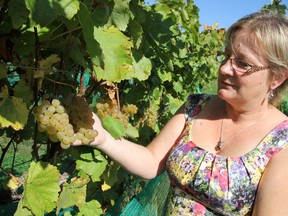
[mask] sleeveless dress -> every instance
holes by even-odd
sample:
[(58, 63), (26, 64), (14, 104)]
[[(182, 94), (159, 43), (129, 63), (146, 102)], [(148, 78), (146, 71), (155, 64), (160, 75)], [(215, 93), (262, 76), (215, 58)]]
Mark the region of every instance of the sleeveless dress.
[(167, 215), (251, 215), (252, 209), (260, 179), (270, 158), (282, 150), (288, 148), (288, 121), (286, 120), (281, 123), (268, 133), (257, 146), (253, 150), (242, 156), (238, 157), (229, 157), (216, 155), (198, 146), (190, 139), (191, 122), (203, 108), (212, 95), (202, 94), (198, 95), (190, 95), (186, 103), (186, 122), (187, 126), (176, 142), (168, 157), (166, 164), (167, 168), (167, 173), (171, 183), (170, 191), (167, 209)]

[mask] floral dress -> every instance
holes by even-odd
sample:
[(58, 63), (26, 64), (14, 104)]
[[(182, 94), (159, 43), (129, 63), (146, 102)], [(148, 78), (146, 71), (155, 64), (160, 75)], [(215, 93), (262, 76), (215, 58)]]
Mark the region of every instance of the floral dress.
[(280, 151), (288, 147), (288, 120), (284, 121), (277, 126), (266, 135), (258, 145), (258, 146), (248, 153), (239, 157), (229, 157), (216, 155), (198, 146), (190, 139), (191, 122), (203, 108), (212, 95), (201, 94), (199, 95), (189, 95), (186, 105), (186, 120), (187, 126), (182, 134), (175, 144), (166, 162), (168, 175), (172, 185), (170, 190), (167, 215), (247, 215), (251, 214), (253, 204), (261, 176), (263, 173), (267, 164), (272, 157)]

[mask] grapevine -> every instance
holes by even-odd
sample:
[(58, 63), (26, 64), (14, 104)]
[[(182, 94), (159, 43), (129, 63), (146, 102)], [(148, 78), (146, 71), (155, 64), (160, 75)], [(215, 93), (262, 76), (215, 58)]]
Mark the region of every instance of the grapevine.
[(120, 111), (118, 106), (116, 105), (118, 104), (113, 101), (109, 101), (111, 102), (101, 102), (97, 103), (96, 107), (97, 113), (100, 119), (105, 119), (105, 117), (110, 116), (112, 116), (123, 123), (124, 127), (126, 127), (130, 124), (129, 123), (130, 118), (134, 116), (138, 112), (138, 108), (135, 105), (131, 104), (127, 104), (123, 105), (122, 110)]
[(144, 124), (146, 123), (147, 126), (153, 129), (154, 129), (157, 123), (158, 114), (156, 110), (151, 106), (149, 108), (145, 110), (145, 111), (143, 116), (144, 117), (139, 120), (139, 123)]
[(46, 132), (50, 140), (55, 143), (60, 141), (60, 146), (64, 149), (70, 148), (71, 143), (76, 142), (76, 139), (80, 140), (83, 144), (88, 144), (93, 141), (98, 134), (97, 130), (93, 130), (94, 121), (92, 117), (92, 111), (89, 107), (86, 101), (83, 97), (75, 96), (66, 98), (62, 104), (59, 99), (53, 99), (50, 101), (44, 98), (41, 105), (37, 106), (36, 111), (35, 118), (38, 124), (37, 128), (39, 132)]

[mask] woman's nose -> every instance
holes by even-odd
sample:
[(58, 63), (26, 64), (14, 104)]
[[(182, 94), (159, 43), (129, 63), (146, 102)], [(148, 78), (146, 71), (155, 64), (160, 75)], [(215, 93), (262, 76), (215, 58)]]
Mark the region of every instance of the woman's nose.
[(222, 62), (219, 68), (219, 73), (228, 75), (233, 76), (234, 74), (233, 69), (231, 64), (231, 60), (229, 59), (227, 60)]

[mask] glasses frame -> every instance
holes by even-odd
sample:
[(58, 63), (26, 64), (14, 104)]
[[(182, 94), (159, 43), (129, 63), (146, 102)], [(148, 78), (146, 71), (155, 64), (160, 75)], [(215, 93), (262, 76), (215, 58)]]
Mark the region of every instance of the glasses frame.
[(248, 74), (256, 72), (263, 70), (265, 70), (269, 68), (269, 66), (265, 66), (253, 65), (245, 62), (246, 65), (250, 67), (246, 71), (242, 71), (238, 69), (237, 68), (235, 61), (237, 61), (237, 59), (225, 56), (225, 58), (224, 59), (220, 61), (221, 65), (221, 66), (227, 63), (227, 61), (229, 61), (232, 69), (240, 73), (244, 74)]

